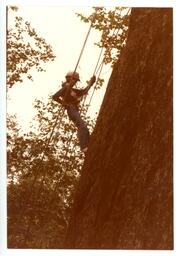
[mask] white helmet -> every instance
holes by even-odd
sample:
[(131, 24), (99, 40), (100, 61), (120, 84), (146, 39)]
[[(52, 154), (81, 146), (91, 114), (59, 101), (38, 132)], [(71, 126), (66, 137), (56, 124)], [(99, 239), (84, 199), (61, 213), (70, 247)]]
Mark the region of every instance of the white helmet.
[(69, 71), (66, 75), (66, 79), (68, 77), (72, 77), (78, 80), (79, 82), (80, 80), (79, 74), (80, 73), (76, 72)]

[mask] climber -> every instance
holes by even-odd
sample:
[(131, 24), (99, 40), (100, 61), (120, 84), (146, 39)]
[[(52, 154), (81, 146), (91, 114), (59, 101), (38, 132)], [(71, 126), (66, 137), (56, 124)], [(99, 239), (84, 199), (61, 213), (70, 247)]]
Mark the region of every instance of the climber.
[(79, 89), (73, 88), (80, 79), (79, 74), (76, 72), (68, 72), (66, 75), (66, 81), (62, 83), (62, 88), (52, 96), (53, 100), (57, 101), (57, 102), (62, 104), (65, 108), (69, 117), (73, 122), (76, 126), (78, 129), (78, 138), (80, 146), (82, 152), (86, 153), (86, 152), (88, 148), (89, 136), (90, 136), (89, 131), (86, 124), (82, 119), (79, 112), (79, 104), (82, 99), (84, 95), (86, 95), (91, 87), (95, 82), (97, 77), (93, 76), (92, 76), (90, 80), (88, 82), (87, 81), (88, 85), (87, 87), (83, 89)]

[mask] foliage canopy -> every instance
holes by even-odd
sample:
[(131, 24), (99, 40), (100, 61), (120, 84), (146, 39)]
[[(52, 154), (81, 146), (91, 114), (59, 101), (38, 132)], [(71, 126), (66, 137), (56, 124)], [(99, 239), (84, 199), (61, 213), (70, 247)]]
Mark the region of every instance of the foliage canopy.
[[(31, 75), (30, 71), (34, 68), (39, 72), (46, 71), (42, 66), (42, 64), (55, 59), (52, 49), (50, 45), (46, 43), (45, 39), (39, 36), (38, 35), (34, 28), (32, 28), (30, 22), (24, 21), (23, 17), (15, 16), (14, 19), (14, 24), (12, 27), (8, 27), (7, 34), (7, 84), (10, 89), (13, 86), (18, 82), (22, 82), (24, 78), (33, 79), (32, 75)], [(18, 10), (15, 6), (8, 9), (9, 16), (13, 12)]]

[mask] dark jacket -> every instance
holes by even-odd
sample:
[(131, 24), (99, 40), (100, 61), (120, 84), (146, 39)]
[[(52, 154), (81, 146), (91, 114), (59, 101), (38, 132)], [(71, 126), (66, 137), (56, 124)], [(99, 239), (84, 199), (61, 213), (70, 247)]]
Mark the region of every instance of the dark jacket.
[(85, 89), (78, 89), (72, 88), (70, 87), (68, 82), (64, 82), (62, 85), (62, 88), (52, 96), (53, 100), (57, 101), (58, 103), (62, 103), (65, 107), (71, 105), (73, 105), (78, 106), (80, 102), (81, 101), (83, 96), (87, 93), (91, 86), (92, 85), (88, 85)]

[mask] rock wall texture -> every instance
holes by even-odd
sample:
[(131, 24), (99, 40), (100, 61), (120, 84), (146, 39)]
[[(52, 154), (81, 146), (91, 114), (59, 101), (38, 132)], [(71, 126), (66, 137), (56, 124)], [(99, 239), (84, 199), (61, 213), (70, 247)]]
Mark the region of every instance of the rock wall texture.
[(172, 136), (173, 127), (172, 122), (172, 21), (172, 8), (132, 8), (130, 26), (127, 44), (113, 70), (99, 115), (95, 129), (93, 133), (85, 161), (79, 186), (77, 192), (72, 216), (65, 241), (65, 248), (106, 249), (173, 249), (173, 207)]

